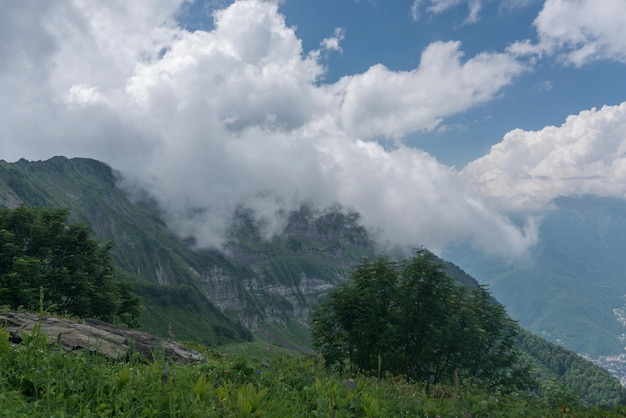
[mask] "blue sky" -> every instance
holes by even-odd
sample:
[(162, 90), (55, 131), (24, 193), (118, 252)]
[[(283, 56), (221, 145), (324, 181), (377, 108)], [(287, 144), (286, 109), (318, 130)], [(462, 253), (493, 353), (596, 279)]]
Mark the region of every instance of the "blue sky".
[[(502, 51), (514, 42), (527, 39), (537, 42), (538, 38), (533, 22), (543, 7), (543, 1), (506, 2), (492, 1), (478, 2), (481, 6), (474, 21), (470, 21), (470, 5), (462, 1), (438, 13), (432, 11), (433, 4), (423, 0), (414, 8), (415, 1), (321, 0), (317, 1), (287, 0), (280, 3), (279, 11), (285, 15), (287, 25), (295, 27), (305, 52), (318, 49), (320, 42), (341, 28), (344, 37), (340, 44), (342, 51), (325, 53), (323, 61), (327, 68), (323, 81), (333, 83), (343, 76), (365, 72), (370, 66), (381, 63), (393, 70), (411, 70), (419, 65), (421, 52), (432, 42), (457, 40), (462, 42), (462, 49), (467, 57), (486, 51)], [(582, 110), (609, 104), (618, 104), (626, 99), (626, 81), (624, 64), (613, 60), (600, 60), (580, 67), (566, 66), (553, 56), (539, 61), (491, 102), (451, 117), (445, 122), (446, 130), (407, 135), (404, 142), (427, 151), (446, 164), (461, 167), (488, 152), (490, 146), (500, 141), (506, 132), (512, 129), (538, 130), (547, 125), (559, 125), (570, 115)], [(190, 29), (211, 29), (213, 25), (212, 11), (231, 3), (225, 1), (198, 1), (184, 7), (179, 17), (180, 23)]]
[(0, 110), (5, 115), (0, 125), (0, 159), (45, 159), (57, 155), (88, 157), (103, 160), (124, 174), (123, 187), (148, 189), (162, 206), (170, 225), (179, 235), (194, 235), (203, 246), (220, 248), (232, 211), (241, 205), (253, 208), (268, 237), (280, 230), (285, 220), (281, 214), (306, 202), (322, 210), (335, 204), (361, 212), (364, 225), (376, 232), (381, 245), (426, 246), (437, 251), (459, 243), (507, 258), (521, 257), (538, 242), (537, 228), (555, 196), (589, 194), (626, 198), (626, 5), (626, 0), (509, 0), (400, 0), (396, 1), (352, 0), (196, 0), (146, 0), (98, 2), (25, 0), (5, 4), (0, 20), (0, 90)]
[[(345, 37), (341, 44), (343, 52), (328, 54), (326, 80), (332, 82), (343, 76), (363, 72), (372, 65), (381, 63), (393, 70), (411, 70), (419, 64), (420, 55), (430, 42), (460, 40), (466, 57), (485, 51), (504, 51), (509, 44), (525, 39), (537, 40), (537, 34), (533, 27), (533, 22), (542, 8), (543, 1), (530, 1), (511, 8), (502, 7), (507, 2), (491, 1), (484, 2), (475, 22), (468, 22), (469, 6), (464, 1), (438, 14), (429, 11), (427, 1), (420, 5), (417, 20), (413, 19), (411, 11), (412, 1), (379, 2), (363, 0), (321, 1), (289, 0), (282, 3), (281, 10), (285, 15), (288, 24), (296, 27), (305, 51), (318, 48), (320, 40), (326, 37), (339, 27), (345, 30)], [(514, 83), (503, 90), (501, 96), (491, 102), (448, 119), (445, 123), (453, 132), (432, 132), (409, 135), (407, 142), (414, 146), (423, 148), (444, 163), (460, 167), (487, 153), (490, 146), (500, 141), (506, 132), (515, 128), (531, 130), (540, 129), (547, 125), (560, 125), (568, 115), (593, 107), (600, 107), (605, 104), (618, 104), (626, 99), (625, 65), (609, 60), (597, 61), (581, 68), (567, 67), (553, 58), (547, 58), (534, 65), (532, 70), (518, 78)]]

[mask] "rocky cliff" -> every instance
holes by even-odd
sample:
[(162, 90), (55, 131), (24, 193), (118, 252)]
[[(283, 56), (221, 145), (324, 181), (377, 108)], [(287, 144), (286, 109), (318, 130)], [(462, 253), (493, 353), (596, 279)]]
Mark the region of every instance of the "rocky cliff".
[(33, 206), (70, 208), (72, 221), (86, 222), (100, 240), (112, 240), (120, 278), (137, 282), (136, 289), (144, 298), (143, 326), (153, 333), (214, 344), (250, 338), (249, 329), (263, 336), (291, 327), (291, 335), (304, 335), (295, 345), (307, 346), (305, 334), (311, 306), (326, 294), (329, 289), (345, 278), (350, 268), (364, 256), (373, 254), (373, 246), (366, 231), (359, 226), (357, 214), (337, 208), (321, 212), (307, 206), (286, 215), (286, 226), (283, 232), (270, 238), (262, 237), (251, 213), (244, 208), (234, 216), (225, 251), (195, 250), (164, 223), (157, 207), (147, 194), (132, 199), (120, 185), (121, 176), (103, 163), (88, 159), (71, 159), (56, 157), (46, 161), (7, 163), (0, 160), (0, 206), (13, 207), (23, 203)]

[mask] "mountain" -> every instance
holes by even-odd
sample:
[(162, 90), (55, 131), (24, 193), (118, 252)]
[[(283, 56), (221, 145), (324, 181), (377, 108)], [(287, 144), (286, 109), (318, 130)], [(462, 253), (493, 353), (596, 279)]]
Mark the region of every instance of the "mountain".
[(470, 274), (488, 283), (494, 296), (505, 305), (510, 315), (532, 332), (579, 353), (586, 353), (593, 356), (604, 356), (624, 353), (624, 296), (626, 292), (626, 202), (620, 199), (592, 196), (560, 197), (553, 202), (554, 208), (544, 217), (539, 230), (539, 244), (526, 264), (511, 266), (499, 261), (485, 258), (464, 250), (452, 252), (447, 256), (464, 267)]
[(120, 175), (103, 163), (90, 159), (55, 157), (46, 161), (6, 163), (0, 160), (0, 206), (13, 207), (23, 203), (36, 207), (69, 207), (72, 221), (86, 222), (98, 239), (115, 241), (114, 254), (121, 278), (136, 282), (135, 289), (145, 300), (141, 322), (145, 330), (161, 335), (215, 344), (252, 338), (250, 330), (258, 336), (283, 343), (297, 349), (308, 350), (308, 322), (310, 305), (346, 276), (349, 269), (364, 256), (373, 254), (373, 245), (366, 232), (358, 223), (358, 214), (337, 210), (319, 213), (307, 207), (291, 213), (284, 232), (269, 241), (262, 239), (250, 213), (243, 208), (235, 215), (225, 253), (212, 250), (194, 251), (186, 240), (176, 237), (165, 225), (155, 204), (147, 198), (135, 202), (119, 187)]
[[(8, 163), (0, 160), (0, 206), (15, 207), (23, 203), (36, 207), (68, 207), (72, 221), (86, 222), (98, 239), (114, 241), (114, 254), (120, 278), (134, 282), (136, 291), (143, 299), (144, 308), (140, 320), (143, 330), (161, 336), (213, 345), (256, 339), (264, 339), (301, 352), (310, 352), (308, 325), (311, 306), (324, 298), (330, 289), (347, 277), (351, 268), (364, 257), (376, 255), (375, 247), (366, 230), (359, 225), (359, 214), (336, 207), (322, 212), (306, 206), (287, 214), (287, 223), (283, 232), (269, 239), (262, 238), (251, 212), (243, 208), (234, 214), (224, 251), (192, 249), (191, 242), (178, 237), (167, 228), (155, 203), (147, 197), (131, 199), (119, 185), (121, 176), (107, 165), (91, 159), (55, 157), (46, 161)], [(519, 339), (528, 361), (545, 377), (566, 382), (592, 404), (613, 404), (624, 401), (624, 394), (618, 382), (605, 372), (567, 350), (526, 333)], [(460, 283), (474, 287), (480, 283), (454, 264), (441, 259), (446, 272)], [(605, 234), (605, 243), (618, 240), (619, 234)], [(577, 373), (567, 373), (574, 365)]]

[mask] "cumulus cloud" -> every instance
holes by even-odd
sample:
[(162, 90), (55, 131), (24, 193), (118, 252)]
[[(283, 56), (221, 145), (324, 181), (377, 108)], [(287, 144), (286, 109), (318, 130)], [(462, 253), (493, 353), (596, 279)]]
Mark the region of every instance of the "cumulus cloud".
[(469, 164), (460, 174), (474, 183), (480, 190), (482, 195), (490, 196), (500, 208), (509, 211), (526, 212), (540, 209), (557, 196), (589, 194), (626, 198), (626, 102), (613, 106), (605, 106), (600, 109), (591, 109), (569, 117), (561, 126), (550, 126), (538, 131), (513, 130), (506, 134), (502, 142), (493, 146), (487, 155)]
[(333, 36), (323, 39), (321, 43), (321, 47), (327, 50), (332, 51), (343, 52), (342, 48), (339, 44), (345, 39), (345, 30), (342, 28), (335, 28)]
[(359, 137), (374, 138), (379, 136), (399, 138), (410, 132), (433, 130), (446, 117), (466, 110), (475, 105), (491, 99), (503, 87), (509, 84), (513, 78), (524, 71), (524, 66), (507, 54), (495, 53), (483, 53), (463, 62), (460, 42), (434, 42), (428, 46), (422, 54), (419, 67), (415, 70), (402, 72), (392, 71), (380, 64), (374, 66), (364, 73), (345, 77), (331, 88), (342, 101), (340, 107), (341, 122), (347, 131)]
[(90, 156), (109, 161), (137, 158), (137, 153), (146, 152), (145, 135), (125, 109), (128, 101), (123, 89), (127, 78), (133, 72), (138, 62), (156, 59), (160, 50), (176, 36), (177, 30), (172, 16), (181, 2), (159, 1), (154, 3), (111, 1), (104, 7), (93, 2), (64, 1), (43, 3), (31, 0), (5, 3), (0, 19), (0, 52), (3, 58), (0, 67), (0, 110), (4, 116), (4, 122), (0, 127), (1, 140), (0, 149), (4, 158), (14, 159), (22, 157), (40, 159), (58, 154)]
[(589, 0), (575, 2), (560, 0), (548, 0), (535, 22), (542, 44), (547, 44), (555, 48), (565, 48), (570, 50), (567, 54), (567, 59), (578, 66), (592, 59), (606, 58), (626, 62), (626, 15), (624, 11), (626, 4), (623, 0), (613, 0), (605, 1), (600, 5), (596, 2)]
[(521, 54), (550, 55), (557, 54), (567, 63), (580, 66), (597, 59), (607, 59), (626, 62), (626, 15), (624, 11), (626, 4), (623, 0), (608, 0), (601, 3), (591, 0), (570, 1), (566, 0), (547, 0), (534, 22), (539, 40), (536, 44), (527, 40), (518, 42), (511, 47), (511, 51)]
[[(428, 131), (442, 125), (445, 118), (492, 99), (525, 68), (507, 53), (484, 53), (465, 59), (459, 42), (435, 42), (425, 49), (416, 70), (396, 72), (378, 64), (363, 73), (344, 77), (334, 84), (323, 84), (324, 67), (319, 61), (320, 51), (305, 53), (293, 27), (288, 27), (275, 2), (240, 0), (214, 13), (213, 30), (188, 32), (173, 20), (183, 0), (88, 2), (65, 0), (38, 7), (39, 1), (11, 2), (6, 26), (0, 25), (5, 62), (0, 65), (0, 87), (9, 92), (0, 101), (6, 122), (0, 125), (2, 158), (46, 158), (58, 154), (98, 158), (123, 171), (130, 181), (148, 188), (165, 210), (171, 227), (182, 235), (195, 237), (201, 246), (220, 246), (233, 211), (240, 206), (252, 207), (268, 234), (281, 228), (281, 211), (297, 208), (302, 202), (313, 202), (322, 208), (338, 203), (362, 212), (364, 225), (379, 231), (380, 240), (408, 246), (425, 245), (437, 249), (462, 240), (503, 256), (520, 255), (536, 238), (531, 231), (519, 230), (491, 207), (456, 172), (425, 153), (402, 145), (399, 138), (412, 131)], [(338, 50), (343, 31), (321, 42), (321, 48)], [(384, 137), (398, 140), (382, 145), (374, 141)]]
[(536, 239), (536, 230), (531, 227), (525, 231), (520, 231), (505, 218), (497, 214), (475, 193), (466, 185), (454, 170), (441, 164), (428, 154), (402, 146), (387, 152), (379, 143), (358, 141), (354, 143), (333, 141), (329, 150), (333, 160), (330, 166), (336, 185), (334, 198), (358, 210), (363, 216), (368, 226), (380, 229), (383, 239), (391, 243), (409, 247), (415, 245), (416, 238), (433, 250), (440, 250), (452, 243), (468, 242), (489, 253), (509, 257), (520, 256)]

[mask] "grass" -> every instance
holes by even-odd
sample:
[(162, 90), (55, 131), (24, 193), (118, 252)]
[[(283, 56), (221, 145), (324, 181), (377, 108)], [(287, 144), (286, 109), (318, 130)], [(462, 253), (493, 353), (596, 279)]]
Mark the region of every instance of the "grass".
[(91, 353), (75, 353), (64, 351), (35, 333), (26, 338), (27, 346), (13, 347), (8, 342), (8, 331), (0, 328), (0, 416), (9, 417), (235, 417), (373, 417), (381, 416), (407, 417), (551, 417), (574, 416), (579, 417), (624, 416), (625, 410), (588, 409), (554, 396), (539, 397), (526, 393), (504, 395), (487, 392), (477, 387), (437, 386), (429, 388), (397, 378), (378, 379), (365, 376), (341, 376), (328, 372), (317, 357), (299, 355), (262, 343), (234, 344), (217, 351), (200, 346), (207, 358), (204, 363), (187, 364), (167, 362), (163, 356), (150, 363), (135, 355), (127, 362), (112, 361)]

